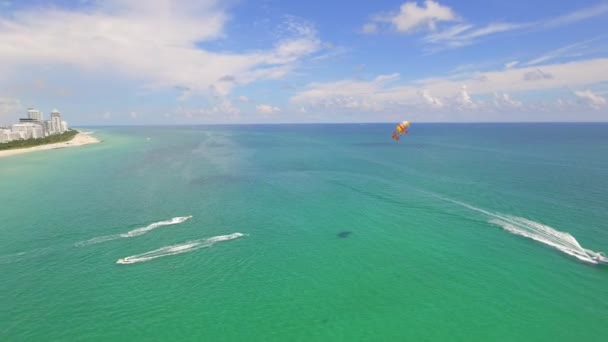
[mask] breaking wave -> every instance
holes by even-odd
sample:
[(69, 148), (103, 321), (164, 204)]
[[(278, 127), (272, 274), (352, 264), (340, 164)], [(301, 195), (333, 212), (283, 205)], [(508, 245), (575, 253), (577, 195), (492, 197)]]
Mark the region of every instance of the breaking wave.
[(216, 243), (219, 242), (231, 240), (244, 236), (244, 234), (236, 232), (232, 234), (219, 236), (203, 239), (190, 241), (182, 244), (167, 246), (151, 251), (140, 254), (134, 255), (119, 259), (115, 262), (118, 264), (131, 264), (149, 261), (157, 258), (190, 252), (202, 248), (210, 247)]
[(528, 238), (552, 247), (564, 253), (572, 256), (584, 262), (594, 264), (599, 263), (594, 259), (601, 255), (597, 252), (583, 248), (580, 244), (571, 234), (557, 230), (552, 227), (525, 218), (499, 213), (491, 212), (471, 205), (466, 203), (436, 195), (432, 195), (441, 199), (480, 213), (490, 217), (489, 223), (499, 226), (510, 233)]
[(83, 241), (76, 243), (76, 246), (83, 246), (105, 242), (121, 238), (128, 238), (142, 235), (160, 227), (173, 225), (182, 223), (192, 218), (191, 214), (190, 216), (180, 217), (175, 217), (171, 219), (162, 221), (155, 222), (147, 226), (138, 228), (127, 232), (127, 233), (104, 236), (94, 238), (89, 240)]

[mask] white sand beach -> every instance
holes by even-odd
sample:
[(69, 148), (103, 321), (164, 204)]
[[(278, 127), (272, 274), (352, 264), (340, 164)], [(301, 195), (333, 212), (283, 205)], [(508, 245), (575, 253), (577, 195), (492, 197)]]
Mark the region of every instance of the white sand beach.
[(0, 158), (32, 152), (55, 149), (80, 146), (101, 142), (102, 141), (92, 136), (93, 132), (80, 132), (71, 140), (66, 142), (56, 143), (26, 148), (0, 151)]

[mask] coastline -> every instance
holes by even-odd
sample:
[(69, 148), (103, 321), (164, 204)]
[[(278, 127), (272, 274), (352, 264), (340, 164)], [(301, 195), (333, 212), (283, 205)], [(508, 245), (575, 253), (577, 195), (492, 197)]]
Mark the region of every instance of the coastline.
[(99, 143), (102, 141), (91, 135), (95, 132), (79, 132), (72, 140), (64, 142), (43, 145), (25, 148), (17, 149), (10, 150), (0, 151), (0, 158), (5, 157), (27, 153), (39, 151), (57, 149), (71, 147), (81, 146), (95, 143)]

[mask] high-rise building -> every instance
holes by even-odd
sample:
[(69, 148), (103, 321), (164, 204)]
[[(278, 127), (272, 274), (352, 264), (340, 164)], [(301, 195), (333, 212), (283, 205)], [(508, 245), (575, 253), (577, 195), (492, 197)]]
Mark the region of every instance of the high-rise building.
[(28, 118), (37, 121), (42, 121), (42, 112), (41, 112), (38, 110), (31, 108), (29, 108), (27, 112), (28, 114)]
[(63, 133), (63, 129), (61, 119), (60, 112), (56, 109), (54, 109), (50, 114), (51, 116), (52, 128), (55, 134)]
[(45, 130), (45, 134), (46, 136), (55, 134), (55, 133), (52, 129), (52, 121), (48, 120), (44, 120), (46, 121), (43, 121), (43, 125)]

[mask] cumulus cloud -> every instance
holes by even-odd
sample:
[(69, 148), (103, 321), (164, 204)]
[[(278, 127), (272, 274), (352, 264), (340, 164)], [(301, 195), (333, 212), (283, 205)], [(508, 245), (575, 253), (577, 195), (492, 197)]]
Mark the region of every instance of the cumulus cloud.
[(458, 94), (455, 99), (455, 103), (462, 108), (475, 108), (476, 104), (472, 99), (467, 90), (467, 86), (466, 85), (462, 85)]
[(582, 101), (587, 104), (591, 107), (595, 109), (598, 109), (607, 105), (607, 101), (605, 98), (600, 95), (595, 93), (588, 89), (587, 90), (581, 91), (575, 91), (574, 94)]
[(261, 104), (256, 106), (257, 111), (259, 114), (263, 114), (266, 115), (279, 113), (281, 110), (281, 109), (275, 106), (265, 104)]
[(422, 89), (424, 90), (420, 91), (420, 95), (426, 104), (430, 105), (430, 106), (435, 108), (439, 108), (443, 107), (443, 105), (442, 101), (438, 98), (431, 95), (429, 90), (427, 89)]
[(225, 114), (229, 117), (238, 117), (241, 112), (239, 108), (235, 106), (234, 105), (231, 101), (225, 98), (221, 98), (218, 104), (209, 110), (208, 109), (207, 113), (214, 114), (216, 113)]
[(200, 43), (223, 38), (228, 16), (217, 0), (186, 0), (177, 2), (168, 0), (108, 0), (93, 3), (85, 10), (37, 7), (20, 9), (8, 16), (0, 17), (0, 73), (20, 67), (37, 66), (69, 66), (91, 74), (103, 74), (112, 73), (142, 82), (152, 88), (168, 88), (181, 87), (188, 90), (188, 94), (212, 94), (224, 96), (230, 93), (235, 86), (248, 84), (260, 80), (281, 78), (293, 70), (299, 61), (322, 49), (323, 45), (313, 25), (291, 17), (283, 36), (267, 49), (243, 53), (215, 52), (200, 48)]
[(190, 120), (194, 120), (212, 122), (224, 122), (235, 121), (240, 118), (241, 110), (232, 103), (228, 98), (222, 97), (214, 98), (214, 102), (208, 107), (198, 108), (179, 107), (172, 113), (165, 114), (166, 117), (171, 117), (184, 118)]
[(511, 109), (512, 108), (519, 108), (522, 106), (522, 102), (513, 99), (509, 94), (505, 93), (496, 93), (495, 91), (494, 96), (494, 103), (497, 108)]
[(484, 72), (482, 76), (475, 74), (455, 80), (449, 77), (421, 79), (399, 84), (398, 74), (378, 76), (367, 81), (349, 79), (323, 83), (311, 83), (291, 97), (291, 102), (297, 105), (331, 109), (378, 111), (395, 110), (406, 106), (433, 109), (444, 108), (466, 110), (476, 109), (478, 110), (487, 109), (492, 102), (484, 104), (473, 99), (478, 95), (494, 95), (494, 103), (502, 108), (515, 107), (523, 103), (512, 98), (510, 93), (557, 89), (565, 87), (577, 87), (608, 81), (608, 59), (589, 60), (542, 66), (543, 70), (533, 67), (505, 69), (499, 65), (498, 69)]
[(397, 13), (375, 15), (372, 19), (370, 23), (365, 24), (363, 28), (363, 33), (371, 33), (377, 31), (377, 23), (388, 23), (399, 32), (404, 33), (410, 33), (422, 29), (435, 30), (438, 22), (449, 22), (457, 19), (455, 12), (450, 8), (431, 0), (426, 0), (423, 5), (419, 6), (416, 2), (406, 2), (401, 5)]

